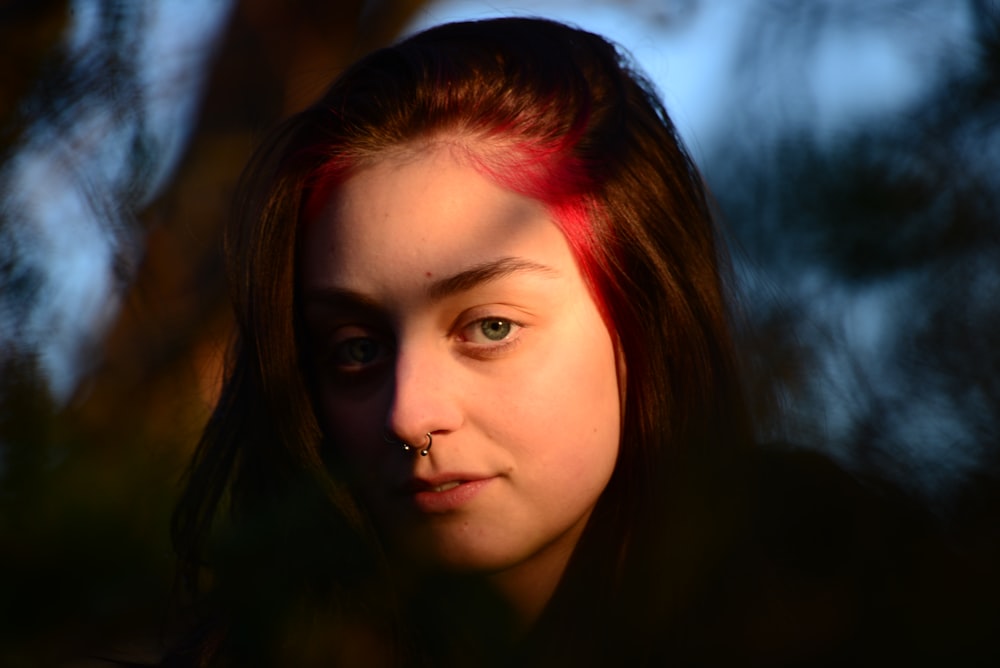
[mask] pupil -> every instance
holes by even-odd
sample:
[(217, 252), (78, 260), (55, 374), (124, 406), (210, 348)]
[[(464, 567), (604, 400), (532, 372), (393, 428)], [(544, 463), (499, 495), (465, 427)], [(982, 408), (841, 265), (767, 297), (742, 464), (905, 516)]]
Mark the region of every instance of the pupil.
[(508, 336), (511, 327), (510, 322), (498, 319), (484, 321), (481, 326), (482, 331), (488, 339), (496, 341), (504, 339)]
[(348, 354), (352, 361), (360, 363), (367, 363), (374, 359), (376, 352), (376, 347), (372, 341), (368, 339), (358, 339), (351, 342), (348, 350)]

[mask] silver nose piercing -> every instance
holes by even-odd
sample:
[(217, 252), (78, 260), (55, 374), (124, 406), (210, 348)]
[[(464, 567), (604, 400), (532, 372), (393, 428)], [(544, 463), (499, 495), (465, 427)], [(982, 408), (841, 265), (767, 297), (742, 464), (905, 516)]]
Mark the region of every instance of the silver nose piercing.
[[(388, 432), (384, 432), (383, 438), (387, 443), (401, 445), (404, 451), (409, 452), (416, 447), (402, 440), (390, 436)], [(418, 450), (421, 456), (427, 456), (432, 446), (433, 442), (431, 433), (427, 432), (427, 445)]]

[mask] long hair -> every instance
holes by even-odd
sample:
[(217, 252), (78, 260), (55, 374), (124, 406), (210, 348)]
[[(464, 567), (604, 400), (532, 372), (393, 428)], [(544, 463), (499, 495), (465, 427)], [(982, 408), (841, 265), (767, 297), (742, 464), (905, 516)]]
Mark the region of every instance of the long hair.
[[(342, 616), (394, 605), (376, 534), (323, 447), (326, 441), (315, 412), (297, 310), (296, 257), (301, 224), (345, 177), (403, 147), (444, 138), (460, 147), (477, 169), (503, 187), (543, 202), (566, 237), (617, 346), (623, 380), (622, 440), (616, 469), (573, 559), (608, 569), (602, 599), (612, 606), (641, 591), (662, 547), (663, 512), (693, 461), (712, 459), (749, 441), (750, 429), (726, 298), (725, 263), (702, 181), (651, 85), (630, 64), (623, 52), (600, 36), (546, 20), (510, 18), (439, 26), (370, 54), (342, 73), (316, 104), (286, 121), (261, 148), (244, 175), (226, 248), (237, 334), (222, 394), (194, 456), (172, 526), (183, 575), (194, 584), (213, 544), (215, 589), (239, 588), (238, 578), (272, 578), (266, 589), (286, 588), (297, 603), (311, 596)], [(295, 513), (278, 531), (255, 539), (253, 555), (227, 553), (225, 540), (210, 540), (225, 507), (230, 525), (250, 531), (263, 518)], [(242, 612), (224, 608), (214, 622), (232, 646)], [(580, 568), (571, 564), (563, 591)], [(223, 596), (217, 607), (241, 607)], [(289, 499), (310, 509), (302, 514)]]

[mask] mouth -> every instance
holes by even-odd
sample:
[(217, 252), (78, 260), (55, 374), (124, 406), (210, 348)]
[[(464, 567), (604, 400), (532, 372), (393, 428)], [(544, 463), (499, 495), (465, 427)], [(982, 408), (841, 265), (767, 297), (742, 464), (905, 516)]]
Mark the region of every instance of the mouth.
[(436, 492), (444, 492), (455, 488), (465, 483), (465, 481), (452, 481), (433, 486), (427, 491)]
[(456, 511), (467, 506), (496, 480), (496, 476), (484, 476), (452, 473), (438, 476), (433, 479), (413, 479), (403, 486), (401, 490), (405, 498), (421, 512), (435, 514)]
[(422, 493), (443, 493), (475, 480), (468, 478), (462, 478), (456, 477), (452, 478), (440, 477), (434, 480), (422, 479), (414, 479), (409, 481), (401, 487), (400, 491), (406, 495), (410, 495)]

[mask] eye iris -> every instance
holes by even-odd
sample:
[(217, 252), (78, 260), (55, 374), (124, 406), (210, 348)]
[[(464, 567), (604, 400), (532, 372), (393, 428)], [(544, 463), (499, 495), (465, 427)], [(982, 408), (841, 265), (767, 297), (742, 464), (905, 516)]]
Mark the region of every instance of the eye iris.
[(377, 345), (372, 340), (360, 338), (349, 341), (346, 345), (345, 353), (349, 361), (356, 363), (368, 363), (374, 360), (377, 355)]
[(507, 321), (498, 319), (483, 320), (480, 326), (481, 330), (485, 337), (491, 340), (496, 341), (502, 340), (509, 335), (511, 327), (511, 323)]

